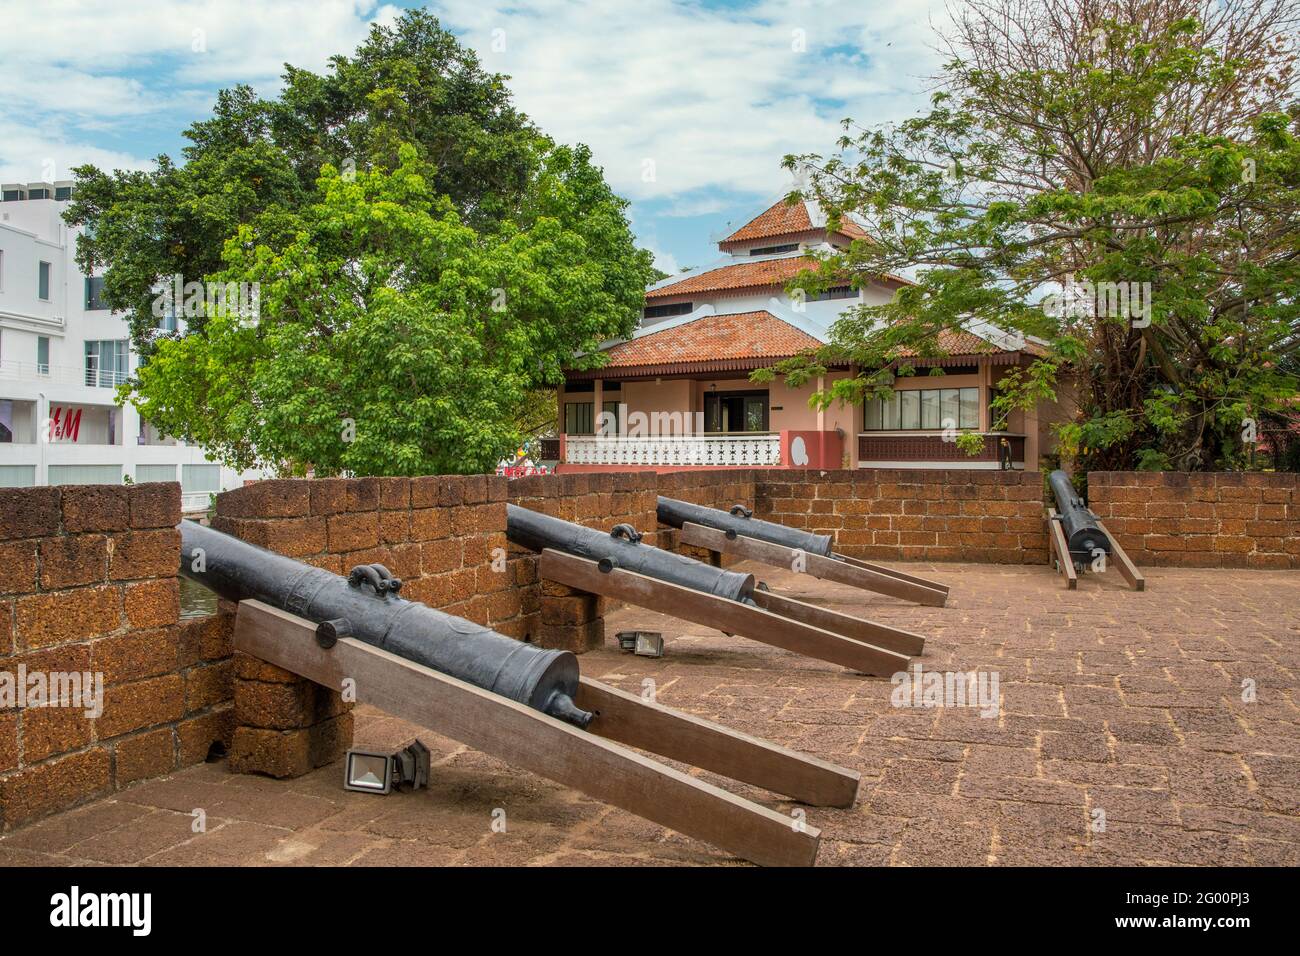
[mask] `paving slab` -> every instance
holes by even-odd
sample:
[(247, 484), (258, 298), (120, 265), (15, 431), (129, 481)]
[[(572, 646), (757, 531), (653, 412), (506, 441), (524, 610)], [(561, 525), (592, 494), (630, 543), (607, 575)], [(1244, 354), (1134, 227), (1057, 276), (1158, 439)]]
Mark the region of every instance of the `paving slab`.
[[(924, 608), (787, 571), (745, 564), (776, 591), (928, 636), (922, 671), (997, 675), (999, 696), (990, 714), (958, 706), (898, 706), (894, 684), (641, 609), (621, 607), (607, 615), (608, 645), (581, 658), (583, 674), (639, 694), (651, 689), (660, 702), (859, 770), (864, 776), (857, 805), (848, 809), (806, 808), (807, 820), (823, 831), (820, 865), (1300, 865), (1300, 572), (1153, 569), (1145, 593), (1129, 592), (1109, 576), (1084, 576), (1074, 592), (1046, 568), (948, 564), (895, 566), (951, 586), (947, 608)], [(0, 866), (89, 864), (258, 865), (739, 865), (731, 856), (370, 708), (357, 709), (357, 745), (396, 746), (417, 735), (433, 753), (430, 788), (382, 797), (343, 791), (341, 762), (289, 781), (233, 775), (218, 761), (144, 783), (0, 837)], [(663, 659), (620, 653), (612, 634), (633, 629), (660, 630), (667, 641)], [(795, 805), (751, 787), (727, 785), (786, 814)]]

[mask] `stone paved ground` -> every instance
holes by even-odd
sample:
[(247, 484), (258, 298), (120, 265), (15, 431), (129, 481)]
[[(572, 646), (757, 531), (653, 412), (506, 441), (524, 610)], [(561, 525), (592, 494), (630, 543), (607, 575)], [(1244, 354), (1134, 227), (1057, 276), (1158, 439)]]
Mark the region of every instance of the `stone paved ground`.
[[(753, 567), (781, 591), (927, 634), (924, 668), (997, 670), (1002, 714), (988, 720), (969, 710), (894, 708), (889, 681), (851, 676), (840, 669), (634, 608), (614, 613), (610, 630), (658, 629), (669, 639), (666, 658), (648, 661), (609, 648), (583, 657), (583, 672), (633, 691), (652, 678), (663, 702), (857, 769), (864, 775), (859, 802), (849, 810), (807, 809), (808, 820), (824, 832), (819, 864), (864, 864), (1300, 864), (1300, 717), (1295, 694), (1300, 661), (1300, 573), (1153, 569), (1146, 594), (1128, 592), (1112, 572), (1069, 593), (1046, 568), (946, 565), (909, 567), (953, 587), (947, 609), (918, 608), (810, 578)], [(729, 856), (423, 731), (436, 761), (430, 790), (384, 798), (341, 791), (339, 764), (287, 783), (227, 774), (222, 763), (202, 765), (50, 819), (0, 839), (0, 865), (31, 864), (730, 864)], [(358, 714), (358, 743), (397, 744), (416, 730), (365, 708)], [(727, 784), (788, 813), (792, 805), (750, 788)], [(194, 808), (206, 812), (207, 833), (192, 833)], [(492, 813), (505, 810), (506, 832), (492, 832)], [(1256, 700), (1241, 700), (1246, 680), (1255, 682)]]

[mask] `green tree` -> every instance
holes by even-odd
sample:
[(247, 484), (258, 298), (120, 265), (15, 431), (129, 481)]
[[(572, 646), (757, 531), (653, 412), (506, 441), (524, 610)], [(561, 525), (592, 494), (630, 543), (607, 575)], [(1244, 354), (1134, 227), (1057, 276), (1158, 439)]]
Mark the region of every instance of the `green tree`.
[[(820, 264), (815, 276), (795, 280), (804, 287), (915, 269), (917, 281), (884, 306), (857, 309), (836, 325), (828, 348), (777, 367), (797, 384), (846, 357), (864, 370), (815, 399), (855, 401), (887, 391), (895, 370), (909, 371), (907, 355), (937, 356), (940, 333), (982, 322), (1038, 341), (1042, 356), (1004, 380), (994, 408), (1000, 413), (1056, 396), (1067, 383), (1077, 389), (1078, 414), (1060, 428), (1060, 450), (1086, 468), (1238, 466), (1244, 459), (1243, 420), (1282, 408), (1298, 392), (1292, 357), (1300, 347), (1300, 142), (1296, 137), (1295, 0), (971, 0), (950, 39), (950, 55), (930, 112), (892, 127), (861, 129), (848, 122), (836, 156), (787, 156), (786, 165), (807, 170), (812, 194), (835, 220), (852, 212), (870, 236)], [(1071, 282), (1073, 290), (1046, 309), (1037, 300)]]
[[(135, 346), (149, 361), (121, 392), (161, 431), (204, 446), (232, 467), (263, 466), (286, 472), (405, 474), (484, 470), (517, 445), (523, 414), (540, 390), (561, 380), (563, 368), (599, 361), (594, 346), (634, 329), (652, 267), (650, 253), (636, 248), (625, 215), (626, 203), (612, 193), (586, 148), (557, 145), (512, 108), (504, 77), (482, 72), (475, 57), (425, 13), (413, 10), (390, 28), (376, 27), (353, 57), (335, 56), (326, 76), (286, 66), (284, 93), (265, 101), (243, 87), (219, 93), (212, 118), (189, 127), (182, 166), (162, 156), (150, 174), (81, 168), (67, 220), (94, 227), (79, 243), (78, 259), (87, 270), (105, 268), (105, 299), (128, 314)], [(259, 284), (258, 321), (209, 307), (187, 319), (184, 335), (158, 332), (158, 290), (176, 274), (186, 280)]]

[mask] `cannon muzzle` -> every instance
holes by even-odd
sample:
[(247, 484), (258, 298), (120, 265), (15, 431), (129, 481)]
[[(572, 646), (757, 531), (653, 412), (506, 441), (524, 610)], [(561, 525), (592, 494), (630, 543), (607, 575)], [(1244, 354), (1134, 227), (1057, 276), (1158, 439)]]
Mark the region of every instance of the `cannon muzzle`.
[(1067, 541), (1067, 547), (1076, 563), (1091, 562), (1095, 556), (1095, 550), (1100, 549), (1111, 554), (1111, 544), (1107, 536), (1097, 525), (1097, 518), (1078, 496), (1067, 474), (1061, 470), (1054, 470), (1049, 477), (1049, 483), (1057, 504), (1057, 509)]
[(825, 557), (832, 557), (832, 538), (828, 535), (820, 535), (752, 517), (751, 510), (737, 503), (728, 512), (660, 496), (657, 501), (657, 515), (661, 523), (680, 529), (684, 523), (689, 522), (722, 531), (732, 537), (740, 535)]
[(593, 715), (573, 704), (579, 681), (578, 662), (572, 652), (544, 649), (515, 640), (472, 622), (398, 597), (402, 582), (381, 565), (357, 565), (346, 578), (261, 548), (189, 520), (183, 521), (180, 573), (230, 600), (256, 599), (318, 624), (317, 639), (326, 648), (342, 636), (350, 636), (585, 729)]
[(641, 543), (641, 535), (628, 524), (620, 524), (609, 532), (603, 532), (513, 505), (507, 505), (507, 536), (511, 542), (538, 552), (548, 548), (596, 561), (605, 571), (615, 567), (736, 601), (747, 601), (755, 586), (754, 575), (722, 570), (685, 556)]

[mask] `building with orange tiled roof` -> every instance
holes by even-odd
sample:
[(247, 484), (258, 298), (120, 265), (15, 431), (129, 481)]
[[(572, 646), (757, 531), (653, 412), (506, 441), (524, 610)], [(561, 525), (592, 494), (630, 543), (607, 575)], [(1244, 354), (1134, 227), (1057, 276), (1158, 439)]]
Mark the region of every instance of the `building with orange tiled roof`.
[[(862, 225), (846, 216), (833, 230), (815, 204), (780, 200), (732, 231), (719, 242), (719, 260), (662, 280), (648, 287), (641, 325), (630, 339), (605, 343), (600, 368), (569, 371), (558, 397), (557, 437), (542, 452), (562, 471), (741, 466), (1015, 468), (1037, 469), (1049, 422), (1059, 417), (1058, 409), (1013, 414), (1008, 422), (995, 421), (989, 404), (1001, 375), (1031, 360), (1036, 346), (987, 325), (941, 335), (939, 355), (913, 358), (916, 375), (895, 378), (892, 399), (814, 411), (807, 405), (812, 392), (859, 371), (847, 364), (796, 390), (780, 379), (762, 385), (749, 381), (750, 372), (825, 345), (835, 322), (849, 308), (887, 302), (908, 279), (892, 275), (835, 286), (815, 294), (798, 288), (798, 275), (815, 266), (814, 258), (868, 238)], [(984, 434), (984, 451), (972, 457), (956, 446), (954, 436), (964, 431)]]

